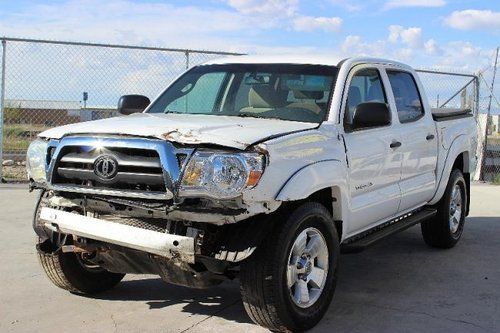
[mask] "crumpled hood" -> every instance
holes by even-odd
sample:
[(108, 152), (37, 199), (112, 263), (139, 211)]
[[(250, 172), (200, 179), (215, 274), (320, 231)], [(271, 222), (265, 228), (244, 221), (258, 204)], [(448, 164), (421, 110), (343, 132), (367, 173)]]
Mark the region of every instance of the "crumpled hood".
[(213, 144), (240, 149), (244, 149), (256, 142), (267, 138), (286, 134), (291, 132), (315, 128), (317, 124), (274, 119), (252, 118), (245, 118), (229, 116), (221, 116), (186, 114), (160, 114), (141, 113), (132, 115), (99, 120), (67, 125), (50, 129), (39, 134), (40, 137), (58, 139), (67, 135), (82, 134), (102, 134), (125, 135), (145, 137), (154, 137), (184, 144)]

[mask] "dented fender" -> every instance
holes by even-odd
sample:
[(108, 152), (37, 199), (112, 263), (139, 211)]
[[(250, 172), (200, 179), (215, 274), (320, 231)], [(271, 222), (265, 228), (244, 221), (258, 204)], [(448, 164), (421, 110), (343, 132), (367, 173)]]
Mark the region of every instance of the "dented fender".
[(275, 199), (282, 201), (288, 201), (304, 199), (308, 197), (312, 194), (320, 190), (337, 185), (345, 187), (346, 171), (341, 161), (336, 159), (329, 159), (312, 163), (301, 168), (294, 173), (283, 186)]

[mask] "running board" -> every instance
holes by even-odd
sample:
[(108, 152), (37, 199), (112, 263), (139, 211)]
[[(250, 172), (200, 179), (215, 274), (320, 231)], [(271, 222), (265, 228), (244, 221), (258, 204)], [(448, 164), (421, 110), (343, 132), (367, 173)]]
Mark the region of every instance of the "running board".
[(372, 245), (386, 237), (405, 230), (419, 223), (436, 215), (437, 210), (432, 208), (425, 208), (415, 212), (409, 213), (392, 220), (362, 233), (346, 239), (341, 245), (341, 253), (356, 253), (362, 251), (369, 246)]

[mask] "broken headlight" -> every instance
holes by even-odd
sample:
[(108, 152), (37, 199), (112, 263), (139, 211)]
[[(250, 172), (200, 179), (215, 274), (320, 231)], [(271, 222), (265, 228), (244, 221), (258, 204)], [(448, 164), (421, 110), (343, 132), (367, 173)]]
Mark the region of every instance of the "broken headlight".
[(207, 196), (218, 199), (227, 199), (239, 196), (244, 190), (249, 189), (257, 185), (263, 172), (265, 160), (264, 155), (257, 153), (229, 153), (217, 152), (197, 151), (190, 159), (185, 169), (181, 183), (180, 192), (181, 196)]
[(46, 183), (46, 172), (47, 154), (48, 142), (41, 139), (37, 139), (32, 142), (28, 148), (27, 153), (27, 161), (26, 166), (29, 179), (31, 179), (38, 183)]

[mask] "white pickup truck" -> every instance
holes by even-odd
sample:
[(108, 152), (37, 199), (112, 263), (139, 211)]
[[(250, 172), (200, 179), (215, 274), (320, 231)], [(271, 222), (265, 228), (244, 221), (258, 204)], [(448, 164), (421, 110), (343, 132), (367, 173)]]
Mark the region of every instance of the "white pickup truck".
[(344, 59), (243, 56), (208, 62), (190, 69), (178, 78), (151, 103), (146, 96), (124, 95), (117, 104), (121, 117), (64, 126), (44, 131), (28, 149), (28, 170), (32, 189), (41, 189), (33, 225), (39, 239), (37, 247), (41, 264), (50, 280), (57, 286), (75, 293), (88, 294), (104, 291), (118, 284), (125, 274), (157, 274), (170, 283), (197, 288), (211, 287), (228, 279), (239, 278), (244, 306), (253, 321), (275, 331), (299, 331), (311, 328), (321, 319), (330, 304), (336, 284), (340, 253), (359, 251), (384, 237), (419, 223), (426, 243), (433, 247), (452, 248), (460, 238), (468, 212), (470, 175), (476, 163), (476, 124), (470, 110), (454, 109), (431, 110), (418, 77), (412, 67), (389, 60), (365, 58)]

